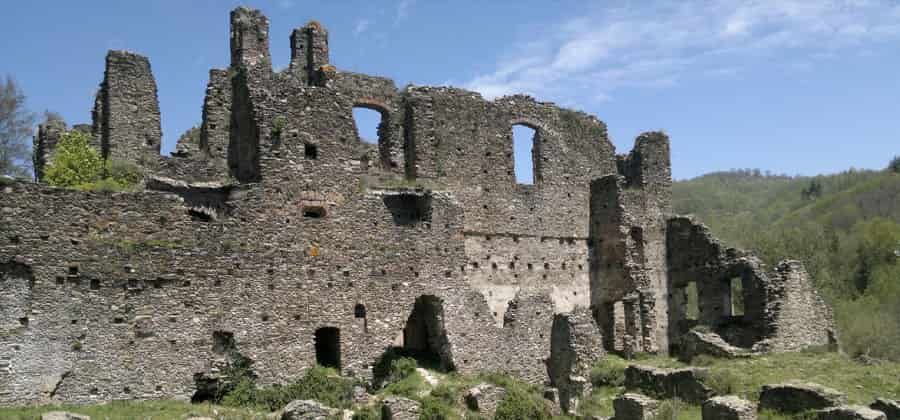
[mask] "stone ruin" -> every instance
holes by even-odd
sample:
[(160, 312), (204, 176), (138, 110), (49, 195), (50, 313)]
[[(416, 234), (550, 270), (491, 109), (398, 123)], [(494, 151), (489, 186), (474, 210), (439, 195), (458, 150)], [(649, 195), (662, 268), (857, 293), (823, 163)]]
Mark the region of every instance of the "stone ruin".
[[(267, 18), (258, 11), (239, 7), (231, 12), (231, 67), (210, 70), (199, 138), (184, 137), (171, 157), (160, 156), (161, 132), (156, 86), (148, 58), (129, 52), (111, 51), (93, 109), (93, 125), (73, 128), (90, 132), (103, 157), (134, 163), (145, 171), (144, 191), (132, 193), (86, 192), (49, 187), (40, 182), (66, 123), (41, 125), (35, 140), (37, 183), (13, 182), (0, 187), (0, 404), (73, 403), (152, 398), (202, 399), (224, 365), (236, 355), (249, 359), (262, 385), (296, 380), (316, 363), (337, 368), (345, 375), (371, 379), (373, 364), (392, 346), (436, 359), (440, 368), (462, 372), (498, 371), (559, 389), (562, 396), (582, 392), (591, 363), (606, 354), (679, 353), (683, 335), (697, 329), (749, 352), (786, 351), (836, 343), (832, 315), (798, 262), (785, 262), (770, 271), (753, 255), (722, 245), (698, 221), (672, 214), (669, 138), (661, 131), (641, 134), (629, 154), (617, 156), (604, 123), (592, 116), (517, 94), (489, 101), (477, 93), (449, 87), (396, 86), (391, 79), (339, 70), (329, 63), (328, 32), (316, 21), (294, 30), (290, 37), (291, 63), (285, 70), (272, 71)], [(512, 129), (516, 124), (533, 128), (533, 186), (515, 182)], [(377, 145), (361, 141), (351, 113), (356, 106), (381, 113)]]

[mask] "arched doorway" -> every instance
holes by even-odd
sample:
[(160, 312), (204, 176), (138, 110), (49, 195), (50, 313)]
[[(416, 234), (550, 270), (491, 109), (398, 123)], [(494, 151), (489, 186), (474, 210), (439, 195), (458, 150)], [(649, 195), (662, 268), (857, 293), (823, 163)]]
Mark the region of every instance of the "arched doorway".
[(403, 331), (403, 349), (422, 365), (435, 367), (440, 370), (449, 371), (454, 369), (449, 342), (447, 338), (444, 322), (443, 300), (431, 295), (423, 295), (416, 299), (414, 306)]

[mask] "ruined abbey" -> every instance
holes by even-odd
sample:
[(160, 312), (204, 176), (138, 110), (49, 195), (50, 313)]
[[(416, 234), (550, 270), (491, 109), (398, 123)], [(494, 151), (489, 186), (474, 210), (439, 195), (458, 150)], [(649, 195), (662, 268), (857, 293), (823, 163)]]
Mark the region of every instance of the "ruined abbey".
[[(392, 346), (433, 356), (442, 369), (462, 372), (499, 371), (559, 390), (560, 397), (575, 398), (583, 392), (589, 364), (608, 353), (780, 352), (836, 343), (832, 314), (797, 261), (786, 261), (771, 269), (751, 254), (723, 245), (693, 218), (671, 214), (669, 138), (661, 131), (641, 134), (628, 154), (616, 154), (602, 120), (518, 94), (489, 101), (474, 92), (446, 87), (395, 86), (391, 79), (343, 71), (329, 64), (328, 31), (316, 21), (294, 30), (290, 37), (291, 63), (285, 70), (274, 72), (270, 58), (268, 19), (258, 11), (240, 7), (231, 12), (231, 67), (210, 70), (198, 142), (185, 136), (171, 157), (160, 156), (161, 134), (156, 85), (147, 57), (111, 50), (93, 108), (93, 124), (68, 127), (58, 120), (42, 125), (34, 139), (37, 182), (0, 183), (0, 405), (161, 398), (202, 399), (228, 358), (237, 353), (250, 360), (261, 384), (284, 383), (299, 378), (316, 363), (337, 368), (345, 375), (371, 379), (373, 364)], [(145, 172), (144, 191), (127, 193), (87, 192), (51, 187), (40, 182), (62, 132), (72, 129), (88, 132), (104, 158), (132, 162)], [(514, 175), (512, 129), (516, 124), (532, 128), (534, 184), (518, 184)], [(361, 141), (352, 114), (355, 106), (381, 113), (377, 145)]]

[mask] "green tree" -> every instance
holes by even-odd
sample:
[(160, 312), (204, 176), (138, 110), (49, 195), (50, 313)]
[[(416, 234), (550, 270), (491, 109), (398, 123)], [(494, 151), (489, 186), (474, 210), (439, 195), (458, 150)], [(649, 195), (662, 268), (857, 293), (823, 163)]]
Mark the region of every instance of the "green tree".
[(889, 170), (896, 173), (900, 173), (900, 155), (893, 157), (888, 166)]
[(887, 219), (877, 218), (860, 224), (859, 228), (860, 242), (858, 250), (859, 270), (856, 280), (856, 288), (863, 293), (872, 283), (875, 273), (895, 264), (898, 258), (897, 254), (900, 250), (900, 224)]
[(29, 138), (33, 133), (34, 115), (25, 108), (26, 97), (12, 77), (8, 75), (5, 80), (0, 80), (0, 175), (7, 175), (19, 177), (26, 177), (30, 173), (32, 161)]
[(104, 162), (98, 151), (91, 146), (88, 136), (78, 131), (71, 131), (62, 135), (54, 154), (52, 164), (46, 169), (45, 174), (46, 181), (51, 185), (65, 187), (75, 187), (99, 181), (104, 173)]

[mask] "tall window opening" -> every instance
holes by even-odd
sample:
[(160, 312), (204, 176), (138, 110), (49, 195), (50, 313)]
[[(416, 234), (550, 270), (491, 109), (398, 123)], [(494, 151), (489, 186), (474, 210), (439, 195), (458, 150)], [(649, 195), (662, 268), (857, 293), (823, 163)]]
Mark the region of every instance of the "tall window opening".
[(739, 317), (744, 315), (745, 311), (743, 292), (743, 281), (741, 277), (735, 277), (730, 279), (730, 302), (731, 316)]
[(322, 366), (340, 369), (341, 365), (340, 344), (340, 329), (333, 327), (324, 327), (316, 330), (315, 335), (315, 341), (316, 363)]
[(685, 288), (685, 315), (687, 320), (698, 320), (700, 315), (699, 304), (699, 295), (696, 282), (690, 282)]
[(539, 157), (538, 148), (538, 133), (535, 129), (525, 125), (517, 124), (512, 126), (513, 142), (513, 161), (516, 183), (528, 185), (533, 185), (538, 177), (538, 161)]
[(386, 128), (386, 123), (385, 114), (378, 110), (366, 107), (358, 106), (353, 108), (353, 116), (357, 131), (357, 135), (360, 140), (366, 143), (373, 144), (378, 144)]

